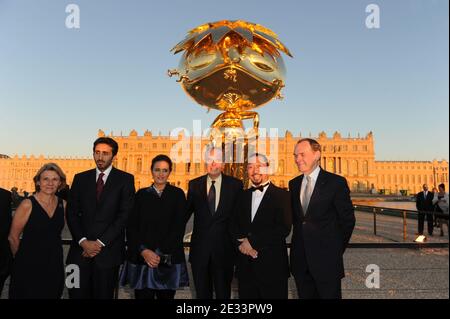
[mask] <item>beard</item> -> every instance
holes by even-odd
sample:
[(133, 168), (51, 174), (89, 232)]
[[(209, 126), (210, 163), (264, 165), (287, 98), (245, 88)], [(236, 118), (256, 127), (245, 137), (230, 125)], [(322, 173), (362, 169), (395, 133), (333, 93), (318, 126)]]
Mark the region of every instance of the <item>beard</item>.
[(96, 165), (99, 170), (105, 170), (112, 164), (112, 160), (108, 161), (102, 161), (98, 160), (97, 162), (96, 160)]

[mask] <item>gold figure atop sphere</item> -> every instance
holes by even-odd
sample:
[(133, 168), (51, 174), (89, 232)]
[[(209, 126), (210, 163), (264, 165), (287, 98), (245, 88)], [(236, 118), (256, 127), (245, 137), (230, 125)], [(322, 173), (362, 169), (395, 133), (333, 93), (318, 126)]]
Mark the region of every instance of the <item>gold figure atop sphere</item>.
[(281, 98), (281, 90), (284, 86), (286, 70), (279, 50), (292, 57), (291, 53), (278, 39), (277, 35), (272, 31), (260, 25), (240, 20), (234, 21), (224, 20), (205, 24), (191, 30), (185, 39), (176, 45), (171, 51), (175, 54), (184, 51), (181, 61), (177, 70), (169, 70), (169, 76), (178, 75), (178, 80), (186, 92), (198, 103), (208, 108), (216, 109), (224, 112), (217, 117), (211, 126), (221, 128), (243, 128), (242, 120), (253, 119), (254, 128), (258, 128), (259, 121), (258, 114), (249, 110), (258, 107), (268, 102), (274, 98)]

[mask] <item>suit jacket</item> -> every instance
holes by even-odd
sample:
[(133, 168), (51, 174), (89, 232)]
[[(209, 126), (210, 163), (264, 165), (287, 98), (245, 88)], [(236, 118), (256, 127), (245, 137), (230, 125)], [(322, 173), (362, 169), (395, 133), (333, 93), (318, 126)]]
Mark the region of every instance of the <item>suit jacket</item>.
[(134, 185), (134, 176), (114, 168), (110, 172), (98, 203), (96, 197), (96, 170), (92, 169), (75, 175), (69, 195), (67, 211), (67, 221), (73, 240), (68, 254), (67, 261), (68, 264), (72, 263), (77, 264), (82, 257), (82, 249), (78, 243), (81, 238), (85, 237), (89, 240), (99, 240), (105, 244), (101, 251), (97, 256), (93, 258), (95, 263), (100, 267), (104, 268), (117, 266), (121, 264), (123, 260), (125, 252), (125, 229), (127, 222), (128, 216), (132, 208), (135, 190)]
[(238, 238), (247, 238), (252, 246), (258, 253), (258, 257), (255, 259), (239, 252), (237, 263), (237, 277), (241, 280), (250, 278), (254, 278), (260, 282), (279, 282), (285, 280), (289, 277), (289, 271), (288, 256), (286, 244), (286, 238), (290, 232), (292, 224), (292, 216), (291, 207), (289, 201), (289, 192), (277, 187), (271, 183), (265, 193), (253, 220), (251, 222), (252, 200), (252, 191), (249, 189), (243, 192), (238, 201), (233, 220), (233, 235), (236, 246), (239, 246)]
[(354, 208), (350, 196), (350, 192), (345, 178), (321, 169), (311, 196), (306, 215), (303, 211), (300, 200), (300, 192), (304, 174), (289, 181), (289, 188), (291, 192), (291, 199), (293, 210), (293, 217), (294, 223), (290, 256), (292, 274), (301, 280), (308, 270), (316, 281), (328, 281), (339, 280), (345, 277), (343, 259), (343, 254), (352, 234), (355, 224)]
[(424, 196), (424, 192), (422, 191), (417, 194), (416, 199), (416, 207), (418, 211), (425, 211), (430, 212), (434, 211), (434, 207), (433, 203), (434, 193), (430, 191), (427, 192), (427, 195), (425, 199)]
[(11, 253), (8, 238), (9, 233), (12, 219), (12, 213), (11, 204), (12, 200), (10, 192), (0, 188), (0, 277), (5, 276), (9, 274), (10, 267), (12, 259), (11, 258)]
[(187, 198), (188, 202), (186, 221), (194, 214), (194, 222), (191, 241), (189, 260), (192, 264), (201, 265), (206, 265), (211, 257), (214, 264), (225, 266), (233, 266), (236, 253), (232, 240), (230, 232), (230, 220), (237, 198), (243, 187), (242, 182), (236, 178), (222, 174), (222, 178), (219, 203), (216, 212), (212, 215), (208, 207), (207, 192), (207, 175), (202, 176), (190, 181)]

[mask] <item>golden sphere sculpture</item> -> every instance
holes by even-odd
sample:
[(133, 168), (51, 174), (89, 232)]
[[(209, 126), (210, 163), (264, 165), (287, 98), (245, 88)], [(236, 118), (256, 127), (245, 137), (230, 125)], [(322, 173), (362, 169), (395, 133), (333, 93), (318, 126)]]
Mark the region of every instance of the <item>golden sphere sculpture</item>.
[(216, 22), (204, 24), (189, 31), (185, 39), (176, 45), (171, 51), (175, 54), (184, 51), (177, 70), (168, 70), (169, 76), (177, 75), (178, 79), (186, 93), (199, 104), (208, 108), (223, 111), (210, 126), (218, 128), (243, 128), (242, 120), (253, 119), (253, 125), (256, 130), (259, 124), (259, 118), (257, 113), (250, 110), (265, 104), (274, 98), (281, 98), (281, 90), (284, 86), (286, 73), (285, 65), (279, 50), (292, 57), (288, 49), (278, 40), (278, 36), (272, 31), (260, 25), (240, 20), (234, 21), (225, 20)]

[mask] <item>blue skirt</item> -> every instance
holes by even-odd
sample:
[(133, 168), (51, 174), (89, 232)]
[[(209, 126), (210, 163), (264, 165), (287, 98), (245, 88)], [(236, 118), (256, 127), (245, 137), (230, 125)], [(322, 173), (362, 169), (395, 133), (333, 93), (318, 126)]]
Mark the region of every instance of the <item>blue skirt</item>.
[(170, 266), (162, 265), (156, 268), (152, 268), (147, 265), (140, 264), (136, 264), (126, 261), (121, 271), (120, 278), (120, 284), (122, 287), (128, 285), (133, 289), (144, 289), (146, 288), (160, 290), (175, 290), (179, 288), (189, 286), (189, 281), (186, 263), (174, 264)]

